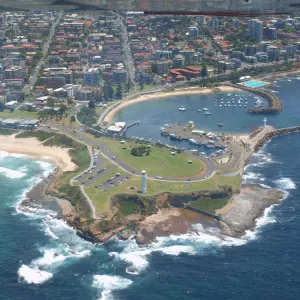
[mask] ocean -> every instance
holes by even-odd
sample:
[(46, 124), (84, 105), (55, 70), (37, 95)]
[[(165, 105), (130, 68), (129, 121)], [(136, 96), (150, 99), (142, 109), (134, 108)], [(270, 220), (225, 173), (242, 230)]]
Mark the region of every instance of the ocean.
[[(161, 238), (151, 246), (139, 248), (133, 240), (121, 241), (114, 239), (103, 245), (94, 245), (78, 237), (75, 231), (62, 221), (55, 218), (57, 209), (54, 204), (24, 212), (20, 211), (19, 206), (26, 192), (54, 168), (50, 163), (23, 155), (13, 155), (0, 151), (0, 267), (0, 300), (11, 300), (70, 299), (77, 300), (118, 299), (122, 300), (149, 299), (178, 299), (182, 300), (211, 299), (299, 299), (300, 291), (300, 262), (299, 258), (300, 244), (299, 232), (300, 228), (300, 193), (298, 188), (300, 184), (300, 133), (275, 138), (266, 144), (258, 153), (254, 154), (243, 176), (243, 183), (258, 183), (268, 188), (279, 188), (285, 192), (285, 196), (281, 203), (266, 210), (258, 220), (256, 229), (249, 232), (241, 239), (232, 238), (222, 239), (214, 235), (214, 231), (204, 231), (200, 224), (196, 225), (186, 234)], [(278, 89), (285, 96), (285, 109), (284, 114), (288, 119), (290, 106), (292, 116), (299, 100), (296, 91), (290, 92), (291, 84), (299, 87), (300, 82), (295, 79), (292, 83), (283, 81)], [(299, 125), (300, 120), (299, 116), (296, 122), (292, 125)]]

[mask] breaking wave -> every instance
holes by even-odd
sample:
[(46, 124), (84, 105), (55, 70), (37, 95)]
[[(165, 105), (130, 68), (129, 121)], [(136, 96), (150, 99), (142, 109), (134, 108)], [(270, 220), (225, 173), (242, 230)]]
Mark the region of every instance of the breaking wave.
[(112, 291), (116, 290), (125, 289), (131, 285), (133, 281), (119, 276), (99, 275), (95, 275), (93, 278), (93, 287), (97, 288), (102, 290), (101, 294), (101, 298), (98, 299), (101, 300), (109, 300), (113, 299)]
[(1, 174), (7, 177), (7, 178), (16, 179), (21, 178), (27, 175), (25, 174), (27, 173), (24, 173), (20, 171), (16, 170), (12, 170), (4, 167), (0, 167), (0, 174)]

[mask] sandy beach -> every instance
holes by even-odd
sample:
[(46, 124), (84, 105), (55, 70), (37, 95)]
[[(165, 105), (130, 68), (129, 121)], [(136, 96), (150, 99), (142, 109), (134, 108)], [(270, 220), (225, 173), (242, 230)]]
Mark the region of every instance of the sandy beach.
[[(215, 88), (195, 88), (193, 89), (185, 89), (169, 92), (158, 92), (145, 95), (142, 95), (136, 98), (132, 99), (125, 100), (118, 106), (107, 114), (104, 119), (105, 122), (111, 123), (116, 113), (125, 107), (139, 102), (147, 101), (155, 99), (161, 99), (166, 97), (175, 96), (185, 95), (202, 94), (208, 94), (215, 93)], [(229, 86), (221, 86), (216, 88), (223, 92), (231, 92), (239, 90), (239, 89)]]
[(41, 142), (34, 138), (25, 138), (27, 139), (19, 138), (15, 138), (15, 134), (10, 136), (0, 136), (0, 150), (9, 152), (10, 153), (25, 154), (31, 156), (35, 156), (43, 159), (52, 161), (59, 166), (64, 171), (71, 171), (75, 170), (77, 166), (72, 162), (71, 157), (68, 153), (69, 149), (65, 148), (45, 146)]

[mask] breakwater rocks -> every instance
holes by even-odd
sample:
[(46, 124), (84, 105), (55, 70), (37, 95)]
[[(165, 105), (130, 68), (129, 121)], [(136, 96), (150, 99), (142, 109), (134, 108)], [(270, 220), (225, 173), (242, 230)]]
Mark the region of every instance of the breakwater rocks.
[(278, 136), (292, 133), (296, 133), (300, 132), (300, 126), (295, 126), (297, 127), (291, 127), (287, 128), (277, 129), (273, 131), (266, 133), (263, 138), (260, 139), (255, 146), (254, 149), (255, 152), (261, 147), (268, 141), (272, 138)]
[(250, 114), (277, 114), (281, 112), (283, 108), (283, 104), (279, 97), (278, 97), (274, 94), (271, 92), (266, 90), (258, 89), (255, 90), (242, 85), (230, 85), (232, 86), (249, 92), (260, 96), (264, 98), (268, 101), (270, 107), (266, 108), (250, 108), (246, 111)]

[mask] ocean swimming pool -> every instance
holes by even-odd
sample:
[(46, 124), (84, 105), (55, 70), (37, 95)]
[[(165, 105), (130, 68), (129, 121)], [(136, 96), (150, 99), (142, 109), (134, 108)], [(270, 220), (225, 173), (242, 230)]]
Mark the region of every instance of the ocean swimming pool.
[(253, 88), (255, 88), (265, 86), (270, 84), (269, 82), (259, 81), (253, 80), (249, 80), (251, 81), (247, 81), (243, 83), (246, 87)]

